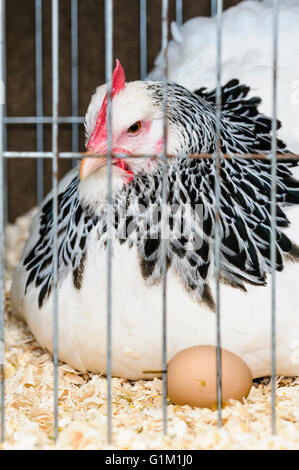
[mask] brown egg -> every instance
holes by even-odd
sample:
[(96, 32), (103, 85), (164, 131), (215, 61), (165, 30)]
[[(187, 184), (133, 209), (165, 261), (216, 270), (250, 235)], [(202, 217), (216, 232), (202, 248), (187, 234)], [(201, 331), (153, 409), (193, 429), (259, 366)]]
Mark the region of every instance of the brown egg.
[[(169, 361), (167, 369), (167, 377), (168, 397), (174, 404), (217, 409), (217, 378), (216, 347), (212, 346), (194, 346), (182, 350)], [(241, 400), (249, 395), (252, 384), (252, 375), (250, 370), (246, 363), (236, 355), (228, 350), (221, 349), (221, 359), (222, 371), (221, 375), (222, 383), (222, 406), (226, 405), (229, 399)]]

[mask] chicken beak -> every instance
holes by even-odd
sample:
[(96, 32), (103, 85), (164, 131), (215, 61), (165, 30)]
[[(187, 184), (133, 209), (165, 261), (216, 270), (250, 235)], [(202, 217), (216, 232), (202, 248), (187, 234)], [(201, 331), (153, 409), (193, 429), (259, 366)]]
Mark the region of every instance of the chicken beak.
[(80, 166), (80, 179), (83, 180), (89, 175), (98, 169), (106, 165), (107, 163), (107, 158), (105, 157), (98, 157), (91, 158), (93, 157), (89, 157), (83, 159)]

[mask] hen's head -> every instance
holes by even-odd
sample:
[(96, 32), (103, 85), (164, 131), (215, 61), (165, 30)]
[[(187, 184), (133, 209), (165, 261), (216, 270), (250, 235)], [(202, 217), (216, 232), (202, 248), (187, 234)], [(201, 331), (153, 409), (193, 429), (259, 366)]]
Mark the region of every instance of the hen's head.
[[(125, 72), (117, 59), (112, 79), (112, 154), (121, 154), (155, 156), (163, 152), (163, 114), (162, 97), (156, 95), (152, 89), (156, 83), (138, 81), (125, 83)], [(107, 120), (108, 96), (106, 84), (98, 87), (92, 98), (86, 114), (86, 148), (92, 153), (107, 154), (108, 139)], [(112, 188), (116, 189), (133, 179), (136, 174), (142, 170), (151, 171), (158, 165), (158, 158), (144, 158), (132, 157), (127, 159), (112, 157)], [(107, 157), (88, 157), (82, 160), (80, 171), (81, 187), (85, 185), (88, 193), (92, 190), (92, 182), (105, 193), (107, 189)], [(168, 127), (168, 139), (167, 152), (176, 154), (178, 150), (176, 132), (169, 122)]]

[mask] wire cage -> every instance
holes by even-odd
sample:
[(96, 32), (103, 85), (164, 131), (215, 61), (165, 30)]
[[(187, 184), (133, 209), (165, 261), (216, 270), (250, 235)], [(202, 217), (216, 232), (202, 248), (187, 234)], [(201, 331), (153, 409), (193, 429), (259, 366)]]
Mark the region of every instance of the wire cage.
[[(58, 406), (58, 269), (58, 241), (57, 232), (58, 210), (57, 198), (58, 194), (58, 159), (67, 159), (75, 162), (83, 156), (79, 151), (79, 126), (85, 119), (79, 115), (78, 88), (79, 84), (78, 73), (78, 0), (70, 0), (71, 8), (71, 47), (72, 69), (71, 80), (72, 116), (59, 116), (59, 0), (52, 0), (52, 116), (44, 116), (43, 95), (42, 0), (35, 0), (36, 116), (8, 117), (6, 112), (5, 91), (6, 78), (5, 13), (6, 0), (0, 0), (0, 54), (2, 67), (0, 67), (0, 94), (3, 98), (0, 108), (0, 242), (1, 248), (0, 281), (1, 408), (1, 440), (5, 440), (5, 389), (4, 366), (5, 360), (4, 289), (5, 249), (4, 228), (7, 221), (7, 161), (12, 158), (35, 158), (37, 167), (37, 198), (39, 205), (44, 198), (44, 159), (51, 159), (52, 168), (54, 237), (53, 254), (53, 286), (54, 290), (53, 315), (54, 418), (54, 435), (57, 440), (59, 427)], [(278, 15), (279, 0), (273, 0), (273, 26), (272, 83), (268, 85), (272, 90), (272, 148), (271, 227), (274, 234), (276, 223), (275, 203), (276, 197), (276, 162), (277, 144), (276, 140), (277, 120), (277, 85)], [(113, 0), (105, 0), (105, 59), (106, 81), (108, 85), (108, 195), (107, 204), (111, 203), (111, 92), (113, 61)], [(111, 444), (113, 417), (112, 409), (111, 328), (113, 314), (111, 292), (112, 241), (108, 235), (107, 254), (107, 359), (108, 415), (107, 440)], [(219, 251), (220, 245), (219, 218), (216, 222), (215, 253), (217, 340), (217, 383), (218, 427), (222, 426), (221, 389), (221, 311)], [(167, 335), (166, 320), (167, 316), (166, 287), (167, 279), (165, 238), (162, 234), (163, 261), (161, 297), (161, 319), (163, 326), (162, 368), (163, 388), (163, 432), (167, 435), (167, 378), (166, 374), (167, 358)], [(7, 151), (7, 127), (13, 124), (34, 124), (36, 128), (36, 151), (25, 152)], [(272, 403), (271, 418), (273, 435), (276, 431), (275, 382), (276, 369), (275, 352), (276, 330), (275, 326), (276, 310), (275, 296), (276, 288), (276, 255), (274, 238), (272, 238), (271, 248), (272, 276), (272, 298), (269, 312), (271, 316), (272, 380)], [(163, 100), (164, 118), (164, 139), (162, 155), (163, 169), (163, 197), (166, 202), (166, 138), (166, 106), (168, 26), (169, 0), (161, 0), (162, 14), (160, 19), (162, 32), (162, 53), (164, 58), (163, 77), (164, 96)], [(217, 29), (217, 91), (216, 95), (217, 117), (217, 141), (220, 141), (221, 85), (222, 81), (221, 59), (222, 51), (222, 22), (223, 0), (211, 0), (211, 15), (216, 15)], [(140, 22), (139, 26), (140, 48), (140, 71), (141, 79), (146, 79), (147, 71), (147, 0), (140, 0)], [(65, 123), (72, 125), (72, 149), (67, 152), (61, 152), (58, 143), (59, 126)], [(44, 151), (43, 136), (45, 124), (50, 124), (52, 128), (52, 151)], [(183, 21), (183, 0), (176, 0), (176, 21), (180, 26)], [(216, 212), (219, 211), (219, 181), (217, 178), (216, 191)], [(219, 162), (220, 148), (213, 157), (216, 168)], [(165, 215), (162, 211), (163, 226), (165, 231)]]

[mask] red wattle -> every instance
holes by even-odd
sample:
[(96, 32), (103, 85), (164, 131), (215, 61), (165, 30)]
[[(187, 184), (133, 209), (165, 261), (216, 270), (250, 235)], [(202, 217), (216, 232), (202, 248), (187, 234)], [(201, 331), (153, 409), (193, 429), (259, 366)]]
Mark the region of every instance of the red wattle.
[(115, 164), (117, 166), (123, 170), (126, 174), (127, 183), (133, 180), (134, 176), (134, 173), (130, 170), (128, 169), (124, 160), (125, 159), (116, 159)]

